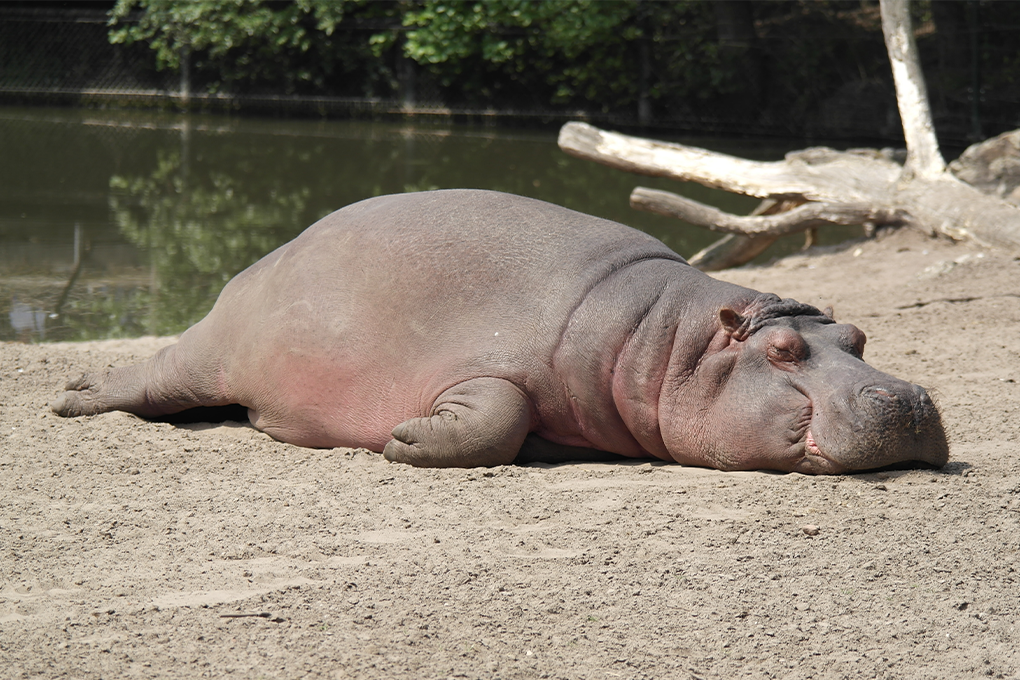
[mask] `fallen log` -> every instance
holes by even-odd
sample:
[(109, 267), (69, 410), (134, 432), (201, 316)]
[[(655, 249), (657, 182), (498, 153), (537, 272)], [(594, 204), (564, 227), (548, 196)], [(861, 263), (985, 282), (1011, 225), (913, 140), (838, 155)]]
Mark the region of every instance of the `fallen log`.
[(905, 224), (932, 234), (939, 233), (955, 239), (969, 239), (1020, 253), (1020, 209), (997, 196), (985, 194), (947, 173), (905, 176), (905, 168), (883, 153), (873, 150), (838, 151), (822, 147), (788, 153), (783, 161), (764, 162), (747, 160), (685, 145), (644, 139), (602, 130), (584, 123), (570, 122), (562, 127), (558, 144), (568, 154), (639, 174), (697, 182), (703, 185), (755, 197), (804, 203), (788, 219), (774, 220), (729, 215), (707, 205), (674, 195), (666, 201), (664, 193), (638, 187), (634, 207), (669, 204), (674, 215), (699, 226), (715, 225), (715, 230), (751, 236), (767, 233), (792, 233), (823, 224)]
[(630, 197), (630, 204), (633, 208), (683, 220), (691, 224), (724, 233), (752, 236), (764, 235), (777, 237), (828, 225), (900, 224), (905, 217), (899, 210), (882, 208), (867, 204), (834, 204), (818, 202), (805, 203), (778, 213), (754, 216), (737, 216), (670, 192), (640, 187), (636, 187)]

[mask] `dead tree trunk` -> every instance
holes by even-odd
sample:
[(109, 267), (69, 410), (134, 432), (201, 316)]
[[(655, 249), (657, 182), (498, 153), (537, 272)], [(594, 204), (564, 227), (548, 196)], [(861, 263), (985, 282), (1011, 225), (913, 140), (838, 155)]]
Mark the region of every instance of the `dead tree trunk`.
[(947, 169), (939, 148), (933, 125), (924, 77), (921, 69), (910, 17), (908, 0), (880, 0), (883, 31), (897, 95), (897, 100), (907, 148), (907, 158), (904, 168), (903, 178), (908, 179), (917, 176), (933, 179), (940, 178)]
[(708, 270), (744, 263), (760, 252), (760, 245), (781, 235), (829, 224), (906, 225), (958, 239), (968, 239), (1020, 253), (1020, 208), (996, 196), (985, 194), (948, 173), (938, 147), (910, 23), (907, 0), (882, 0), (883, 29), (891, 62), (908, 151), (906, 164), (902, 166), (876, 150), (835, 151), (824, 147), (788, 153), (783, 161), (765, 162), (747, 160), (684, 145), (654, 141), (603, 131), (584, 123), (568, 123), (560, 130), (559, 145), (567, 153), (639, 174), (674, 178), (773, 201), (772, 206), (751, 216), (734, 216), (676, 194), (637, 187), (630, 197), (632, 207), (669, 215), (706, 228), (740, 236), (712, 262), (700, 262)]

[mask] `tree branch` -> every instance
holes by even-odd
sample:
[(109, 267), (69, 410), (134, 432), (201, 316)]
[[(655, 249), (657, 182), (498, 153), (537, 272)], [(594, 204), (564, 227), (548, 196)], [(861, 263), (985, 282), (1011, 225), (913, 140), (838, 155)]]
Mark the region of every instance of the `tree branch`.
[(939, 149), (909, 15), (909, 0), (880, 0), (884, 35), (894, 77), (898, 104), (908, 149), (906, 167), (902, 167), (880, 152), (864, 150), (841, 152), (821, 147), (788, 153), (782, 162), (751, 161), (680, 144), (653, 141), (600, 130), (577, 121), (562, 126), (558, 145), (569, 154), (634, 173), (697, 182), (705, 186), (760, 198), (807, 203), (787, 211), (740, 217), (670, 193), (639, 188), (631, 195), (632, 207), (680, 218), (690, 223), (741, 237), (716, 244), (699, 254), (710, 268), (720, 262), (731, 263), (764, 245), (766, 239), (829, 224), (849, 225), (902, 223), (957, 239), (969, 238), (1020, 253), (1020, 209), (996, 196), (987, 196), (948, 173)]
[[(769, 235), (748, 236), (732, 234), (726, 234), (720, 239), (688, 258), (688, 263), (702, 271), (720, 271), (728, 268), (742, 265), (752, 260), (763, 252), (780, 237)], [(778, 201), (773, 199), (764, 199), (750, 214), (751, 216), (772, 215), (792, 209), (803, 203), (793, 200)]]
[(687, 259), (690, 265), (702, 271), (721, 271), (729, 268), (743, 265), (752, 260), (763, 252), (776, 241), (779, 237), (767, 236), (758, 236), (752, 237), (727, 234), (720, 239)]
[(860, 225), (866, 223), (881, 224), (902, 223), (906, 217), (900, 210), (878, 207), (866, 203), (848, 204), (808, 203), (778, 214), (755, 216), (737, 216), (693, 200), (669, 192), (640, 187), (631, 192), (630, 207), (684, 220), (691, 224), (719, 232), (751, 236), (763, 235), (780, 236), (826, 225)]

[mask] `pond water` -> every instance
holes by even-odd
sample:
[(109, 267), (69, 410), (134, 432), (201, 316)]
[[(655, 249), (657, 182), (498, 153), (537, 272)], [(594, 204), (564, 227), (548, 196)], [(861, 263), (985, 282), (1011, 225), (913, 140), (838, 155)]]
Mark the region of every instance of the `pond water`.
[[(238, 118), (146, 112), (0, 107), (0, 340), (39, 341), (92, 339), (178, 333), (203, 317), (228, 279), (326, 214), (353, 202), (386, 193), (460, 187), (494, 189), (538, 198), (634, 226), (658, 237), (683, 256), (690, 256), (719, 236), (670, 219), (629, 209), (630, 189), (640, 185), (671, 190), (735, 213), (748, 213), (758, 201), (693, 185), (631, 175), (567, 156), (556, 145), (556, 130), (510, 130), (479, 126)], [(776, 159), (799, 144), (687, 138), (680, 141), (752, 158)], [(765, 257), (798, 249), (804, 240), (800, 236), (779, 242)], [(861, 233), (852, 229), (823, 233), (828, 242)]]

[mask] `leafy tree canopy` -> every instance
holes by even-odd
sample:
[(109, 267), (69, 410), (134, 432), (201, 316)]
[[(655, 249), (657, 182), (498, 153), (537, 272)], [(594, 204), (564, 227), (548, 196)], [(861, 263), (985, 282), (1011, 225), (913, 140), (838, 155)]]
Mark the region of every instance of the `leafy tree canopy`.
[(636, 27), (624, 25), (633, 15), (637, 4), (632, 2), (597, 2), (593, 0), (565, 0), (558, 2), (540, 2), (533, 0), (501, 0), (494, 2), (452, 2), (441, 0), (426, 0), (417, 8), (404, 14), (403, 23), (408, 29), (405, 53), (421, 64), (451, 63), (477, 57), (494, 64), (500, 64), (522, 57), (531, 49), (550, 54), (559, 52), (566, 58), (575, 58), (595, 44), (635, 39), (641, 33)]
[[(355, 56), (362, 61), (361, 72), (375, 68), (386, 72), (374, 81), (389, 79), (391, 91), (397, 90), (391, 56), (398, 55), (415, 62), (433, 74), (442, 88), (452, 89), (469, 100), (487, 99), (498, 91), (510, 96), (526, 95), (529, 105), (611, 99), (619, 105), (630, 105), (638, 95), (637, 39), (657, 40), (668, 60), (674, 51), (685, 53), (679, 64), (712, 62), (715, 44), (699, 36), (683, 44), (663, 37), (677, 28), (697, 24), (697, 33), (712, 35), (711, 8), (705, 3), (688, 1), (665, 3), (631, 0), (421, 0), (417, 2), (370, 2), (366, 0), (296, 0), (290, 3), (253, 0), (119, 0), (110, 15), (110, 41), (116, 43), (147, 42), (155, 52), (159, 68), (180, 69), (182, 53), (190, 52), (200, 59), (191, 66), (216, 72), (215, 83), (258, 79), (286, 62), (285, 80), (322, 85), (336, 69), (333, 64)], [(341, 31), (359, 29), (336, 39)], [(374, 56), (373, 66), (363, 61)]]
[[(186, 50), (206, 50), (212, 57), (220, 57), (232, 50), (256, 47), (268, 56), (288, 48), (307, 53), (313, 44), (312, 34), (319, 31), (330, 37), (350, 6), (363, 5), (366, 0), (302, 0), (274, 5), (258, 0), (190, 0), (184, 3), (177, 0), (118, 0), (110, 15), (110, 41), (115, 44), (147, 41), (154, 50), (160, 67), (180, 68), (180, 54)], [(125, 19), (136, 9), (143, 10), (138, 23), (125, 23)]]
[[(148, 43), (160, 68), (178, 69), (186, 53), (192, 90), (225, 90), (237, 95), (261, 93), (393, 98), (451, 107), (534, 111), (555, 107), (632, 119), (639, 107), (656, 120), (681, 120), (710, 129), (751, 130), (756, 125), (775, 130), (888, 135), (896, 125), (889, 66), (881, 37), (878, 4), (875, 0), (793, 0), (772, 2), (675, 0), (118, 0), (110, 15), (109, 39), (115, 43)], [(918, 43), (939, 121), (975, 119), (978, 108), (1003, 120), (1015, 120), (1018, 62), (1013, 28), (1020, 16), (1020, 3), (980, 3), (946, 0), (913, 3), (918, 13)]]

